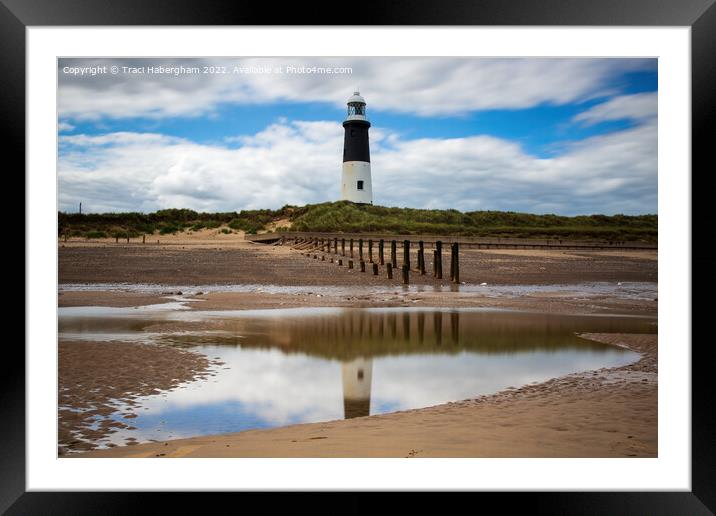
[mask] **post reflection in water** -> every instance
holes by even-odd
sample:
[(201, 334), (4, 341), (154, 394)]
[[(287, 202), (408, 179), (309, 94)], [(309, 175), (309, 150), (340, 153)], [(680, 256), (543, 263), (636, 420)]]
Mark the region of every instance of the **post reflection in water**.
[(417, 315), (418, 338), (420, 345), (424, 342), (425, 317), (424, 312), (420, 311)]
[(435, 334), (435, 341), (437, 346), (440, 346), (442, 343), (442, 311), (435, 311), (433, 318), (433, 327)]

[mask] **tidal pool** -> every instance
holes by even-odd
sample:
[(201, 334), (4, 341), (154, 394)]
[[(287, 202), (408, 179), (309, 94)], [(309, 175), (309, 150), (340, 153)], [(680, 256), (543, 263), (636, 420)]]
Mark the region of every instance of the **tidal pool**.
[[(656, 318), (608, 315), (592, 316), (557, 315), (478, 309), (392, 308), (368, 309), (323, 308), (209, 312), (154, 307), (136, 308), (59, 308), (59, 338), (71, 340), (154, 342), (196, 350), (224, 363), (214, 367), (215, 377), (184, 384), (171, 391), (138, 398), (131, 430), (122, 429), (93, 444), (103, 447), (110, 443), (122, 445), (131, 437), (137, 441), (162, 440), (355, 417), (423, 407), (470, 398), (557, 377), (574, 372), (625, 365), (639, 359), (638, 353), (580, 338), (575, 333), (596, 332), (657, 333)], [(127, 410), (118, 403), (117, 420)]]

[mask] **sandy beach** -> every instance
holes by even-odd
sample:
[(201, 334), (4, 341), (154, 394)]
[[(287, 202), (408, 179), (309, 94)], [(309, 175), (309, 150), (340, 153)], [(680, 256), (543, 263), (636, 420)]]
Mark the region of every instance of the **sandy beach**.
[[(658, 281), (656, 251), (461, 250), (461, 286), (411, 273), (411, 288), (404, 288), (398, 281), (333, 265), (286, 247), (255, 244), (240, 239), (240, 235), (223, 235), (220, 241), (203, 234), (202, 238), (183, 237), (157, 244), (63, 242), (59, 243), (59, 307), (95, 306), (130, 307), (185, 301), (190, 310), (232, 310), (304, 307), (478, 307), (569, 314), (594, 314), (657, 315), (658, 298), (648, 289), (630, 289), (629, 284), (654, 284)], [(581, 337), (631, 349), (642, 356), (638, 362), (622, 367), (581, 372), (480, 397), (430, 407), (350, 419), (115, 447), (67, 455), (81, 457), (652, 457), (657, 456), (657, 334), (582, 334)], [(113, 344), (60, 341), (60, 396), (75, 397), (71, 403), (102, 408), (113, 396), (128, 401), (150, 390), (170, 390), (185, 381), (211, 375), (211, 357), (169, 347), (132, 344), (135, 364), (116, 360)], [(72, 442), (65, 429), (80, 416), (60, 413), (60, 443)], [(105, 387), (88, 395), (87, 377), (101, 385), (114, 387), (123, 394), (119, 397)]]
[[(310, 286), (331, 285), (402, 285), (397, 270), (393, 280), (387, 280), (384, 266), (378, 276), (357, 271), (358, 257), (357, 244), (352, 257), (333, 254), (323, 253), (327, 261), (343, 259), (344, 267), (322, 261), (320, 252), (296, 251), (287, 246), (269, 246), (244, 240), (242, 235), (223, 235), (218, 233), (213, 241), (211, 235), (186, 235), (182, 238), (162, 236), (159, 244), (141, 244), (141, 240), (116, 244), (112, 240), (90, 243), (80, 241), (59, 242), (59, 283), (147, 283), (171, 286), (248, 284)], [(540, 285), (598, 282), (656, 282), (658, 278), (657, 251), (641, 250), (619, 250), (599, 251), (577, 250), (532, 250), (510, 249), (485, 250), (468, 248), (460, 251), (461, 281), (467, 284)], [(443, 252), (443, 282), (436, 282), (431, 275), (411, 274), (410, 280), (413, 285), (442, 285), (449, 288), (449, 250)], [(345, 266), (348, 259), (355, 260), (356, 268), (350, 270)], [(416, 250), (411, 248), (411, 263), (415, 266), (417, 259)], [(428, 271), (432, 262), (431, 253), (425, 252)], [(402, 262), (402, 250), (398, 248), (398, 259)]]

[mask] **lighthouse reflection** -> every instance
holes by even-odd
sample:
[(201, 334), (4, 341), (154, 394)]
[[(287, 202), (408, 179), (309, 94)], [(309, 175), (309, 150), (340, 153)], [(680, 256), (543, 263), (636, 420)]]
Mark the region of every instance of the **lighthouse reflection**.
[[(415, 312), (404, 311), (399, 317), (396, 313), (366, 315), (361, 314), (347, 319), (347, 333), (345, 327), (341, 328), (340, 333), (343, 338), (355, 336), (356, 332), (359, 338), (376, 339), (380, 342), (387, 337), (393, 341), (398, 340), (409, 345), (411, 340), (411, 332), (417, 340), (417, 344), (421, 345), (425, 343), (425, 312), (421, 311)], [(371, 392), (373, 369), (373, 360), (369, 357), (360, 357), (342, 363), (341, 367), (343, 396), (344, 418), (348, 419), (370, 415)], [(459, 340), (459, 313), (455, 312), (450, 314), (450, 328), (451, 342), (457, 344)], [(436, 345), (440, 346), (442, 338), (442, 313), (437, 311), (434, 315), (433, 329), (436, 340)], [(386, 324), (389, 330), (386, 334)], [(400, 319), (400, 332), (399, 327), (398, 319)], [(411, 331), (414, 326), (415, 330)]]
[(342, 376), (344, 411), (344, 419), (359, 417), (370, 415), (370, 406), (372, 375), (373, 363), (372, 359), (360, 358), (342, 364)]

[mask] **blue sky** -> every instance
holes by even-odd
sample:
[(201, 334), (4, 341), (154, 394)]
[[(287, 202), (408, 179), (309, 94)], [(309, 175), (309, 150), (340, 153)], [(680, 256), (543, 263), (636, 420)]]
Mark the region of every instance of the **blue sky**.
[[(341, 58), (213, 59), (62, 59), (58, 66), (60, 210), (73, 211), (81, 201), (85, 211), (151, 211), (174, 206), (209, 211), (229, 211), (338, 200), (345, 100), (357, 86), (366, 99), (371, 127), (371, 149), (374, 201), (382, 205), (477, 210), (488, 209), (567, 214), (657, 213), (657, 61), (651, 59)], [(192, 67), (224, 66), (226, 74), (123, 72), (121, 67), (155, 65)], [(277, 69), (299, 60), (302, 66), (351, 68), (339, 74), (280, 74)], [(275, 70), (271, 73), (242, 73), (246, 65)], [(107, 73), (114, 65), (120, 73)]]

